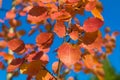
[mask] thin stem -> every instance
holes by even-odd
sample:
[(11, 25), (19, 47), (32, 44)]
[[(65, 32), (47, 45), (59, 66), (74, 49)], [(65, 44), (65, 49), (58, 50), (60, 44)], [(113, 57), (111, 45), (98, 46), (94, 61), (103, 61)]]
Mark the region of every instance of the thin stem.
[[(7, 80), (10, 80), (12, 76), (12, 73), (7, 73)], [(12, 55), (13, 55), (13, 52), (12, 51), (8, 49), (8, 53)], [(12, 60), (10, 60), (6, 63), (8, 63), (8, 66)]]
[(57, 80), (60, 80), (60, 71), (62, 66), (62, 62), (59, 60), (58, 68), (57, 72), (58, 70), (57, 76)]

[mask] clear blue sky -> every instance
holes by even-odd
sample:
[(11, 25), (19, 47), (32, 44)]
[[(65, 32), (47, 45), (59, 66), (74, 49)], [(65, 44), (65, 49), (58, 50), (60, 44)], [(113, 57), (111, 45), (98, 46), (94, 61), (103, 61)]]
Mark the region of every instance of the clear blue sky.
[[(106, 26), (109, 26), (110, 27), (112, 32), (115, 31), (120, 31), (120, 8), (119, 10), (120, 6), (120, 0), (99, 0), (102, 2), (104, 9), (102, 13), (105, 20), (105, 24), (104, 25), (101, 29), (102, 32)], [(117, 45), (113, 52), (109, 57), (109, 59), (112, 65), (115, 69), (117, 73), (120, 73), (120, 36), (117, 37), (117, 41), (116, 45)], [(29, 43), (28, 42), (29, 39), (29, 42), (34, 43), (35, 43), (35, 39), (36, 35), (38, 32), (34, 32), (36, 33), (31, 37), (27, 38), (25, 37), (29, 37), (27, 35), (21, 38), (23, 39), (25, 43)], [(27, 31), (30, 30), (30, 26), (32, 25), (26, 24), (25, 18), (27, 17), (23, 17), (19, 19), (22, 20), (22, 24), (23, 23), (21, 27), (17, 29), (19, 29), (23, 28)], [(3, 0), (3, 5), (1, 6), (5, 9), (9, 9), (11, 8), (11, 4), (12, 0)], [(52, 56), (56, 56), (55, 55), (52, 50), (51, 50), (49, 54), (50, 60), (50, 62), (47, 67), (50, 71), (52, 71), (51, 68), (51, 66), (49, 65), (53, 64), (51, 63), (57, 59), (53, 59)], [(56, 48), (62, 43), (62, 39), (59, 39), (56, 35), (55, 39), (56, 39), (54, 43), (53, 44), (52, 49), (55, 48)], [(80, 79), (81, 80), (89, 80), (89, 76), (91, 75), (86, 75), (82, 72), (78, 73), (75, 74), (78, 75)], [(6, 71), (4, 70), (0, 70), (0, 80), (6, 80)], [(85, 19), (92, 14), (88, 13), (85, 13), (85, 15), (83, 16), (77, 16), (82, 23), (84, 20)], [(12, 80), (26, 80), (24, 79), (28, 76), (24, 75), (21, 75), (17, 77)], [(0, 18), (3, 18), (5, 15), (5, 11), (1, 11), (0, 9)], [(1, 23), (0, 26), (1, 28)], [(75, 75), (74, 73), (73, 75)]]

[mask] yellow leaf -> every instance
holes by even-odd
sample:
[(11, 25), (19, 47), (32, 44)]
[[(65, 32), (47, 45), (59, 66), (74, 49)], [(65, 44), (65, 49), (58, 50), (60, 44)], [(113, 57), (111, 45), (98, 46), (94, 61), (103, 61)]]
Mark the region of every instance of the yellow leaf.
[(96, 17), (102, 20), (103, 21), (104, 21), (103, 17), (97, 8), (94, 8), (91, 12), (94, 16), (95, 17)]
[(53, 76), (46, 70), (40, 70), (38, 74), (36, 76), (36, 80), (55, 80)]

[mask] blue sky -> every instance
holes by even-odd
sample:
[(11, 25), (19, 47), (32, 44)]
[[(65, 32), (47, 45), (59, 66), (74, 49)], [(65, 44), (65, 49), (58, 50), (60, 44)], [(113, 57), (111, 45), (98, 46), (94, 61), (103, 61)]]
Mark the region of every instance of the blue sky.
[[(120, 0), (99, 0), (102, 2), (104, 9), (102, 13), (102, 14), (104, 18), (104, 22), (105, 20), (103, 27), (102, 26), (101, 30), (103, 33), (104, 36), (104, 32), (103, 31), (105, 27), (109, 26), (111, 28), (111, 32), (116, 31), (120, 31), (120, 8), (119, 10), (120, 6)], [(116, 47), (111, 55), (108, 56), (109, 60), (110, 60), (111, 64), (115, 69), (117, 73), (120, 73), (120, 42), (119, 44), (120, 40), (120, 36), (117, 37)], [(28, 44), (28, 39), (29, 41), (29, 42), (34, 43), (35, 43), (35, 38), (37, 33), (38, 35), (38, 32), (35, 32), (35, 34), (32, 34), (34, 35), (28, 38), (25, 38), (29, 36), (26, 35), (23, 37), (22, 38), (26, 44), (27, 42)], [(22, 20), (23, 23), (21, 27), (17, 29), (20, 30), (22, 28), (23, 28), (28, 31), (29, 29), (30, 31), (30, 26), (32, 25), (28, 24), (27, 24), (26, 20), (25, 22), (26, 17), (21, 17), (20, 20)], [(51, 68), (51, 66), (48, 66), (51, 65), (53, 61), (56, 61), (56, 59), (55, 59), (51, 56), (55, 56), (55, 53), (54, 55), (53, 50), (51, 50), (49, 54), (50, 59), (50, 63), (48, 64), (47, 68), (51, 71), (52, 71)], [(1, 6), (5, 9), (9, 9), (11, 8), (11, 4), (12, 0), (3, 0), (3, 5)], [(78, 73), (72, 75), (75, 75), (79, 76), (80, 80), (88, 80), (90, 75), (86, 75), (82, 72)], [(55, 48), (56, 48), (62, 43), (62, 39), (61, 39), (56, 36), (55, 38), (55, 42), (53, 44), (52, 49)], [(91, 16), (91, 14), (90, 13), (86, 13), (84, 14), (86, 15), (82, 16), (77, 15), (77, 16), (82, 23), (87, 17)], [(2, 80), (6, 80), (6, 71), (4, 70), (0, 70), (0, 79)], [(26, 80), (24, 79), (28, 76), (24, 75), (21, 75), (17, 77), (12, 80)], [(1, 11), (0, 9), (0, 18), (3, 18), (5, 15), (5, 11)], [(1, 28), (1, 23), (0, 26)]]

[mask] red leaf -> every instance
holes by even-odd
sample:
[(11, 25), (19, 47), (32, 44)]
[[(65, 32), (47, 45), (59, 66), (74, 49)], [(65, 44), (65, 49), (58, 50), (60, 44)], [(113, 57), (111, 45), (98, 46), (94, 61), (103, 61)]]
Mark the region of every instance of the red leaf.
[(60, 37), (64, 37), (66, 33), (66, 28), (64, 24), (65, 23), (61, 21), (57, 21), (54, 27), (54, 32)]
[(86, 12), (87, 11), (90, 11), (94, 9), (96, 6), (96, 1), (92, 1), (94, 2), (88, 2), (85, 7)]
[(43, 48), (47, 48), (51, 46), (53, 39), (53, 34), (48, 32), (43, 32), (39, 34), (36, 38), (36, 42), (39, 47)]
[(4, 67), (4, 65), (1, 61), (0, 63), (0, 69), (3, 69)]
[[(20, 54), (20, 55), (24, 53), (26, 49), (25, 50), (25, 45), (23, 41), (19, 39), (15, 38), (17, 39), (13, 39), (9, 41), (8, 42), (8, 48), (10, 48), (10, 49), (18, 54)], [(12, 44), (12, 45), (11, 46), (11, 44)]]
[(85, 20), (83, 27), (83, 29), (87, 32), (92, 32), (96, 31), (102, 26), (104, 22), (97, 18), (91, 17), (92, 18), (87, 18), (89, 19)]
[(68, 67), (69, 67), (79, 61), (81, 53), (79, 47), (75, 45), (75, 46), (72, 45), (68, 43), (64, 43), (59, 47), (58, 52), (58, 56), (63, 63)]
[(49, 60), (49, 59), (48, 55), (42, 52), (33, 52), (27, 56), (27, 59), (30, 63), (31, 61), (40, 60), (43, 64), (47, 64)]
[(37, 6), (33, 6), (33, 8), (31, 8), (28, 14), (28, 18), (27, 16), (28, 21), (32, 22), (33, 23), (37, 23), (42, 21), (46, 19), (47, 17), (47, 9), (45, 7)]
[(23, 63), (24, 59), (22, 59), (18, 58), (18, 59), (11, 60), (13, 61), (8, 65), (7, 70), (7, 72), (12, 72), (18, 68), (19, 68), (22, 63)]

